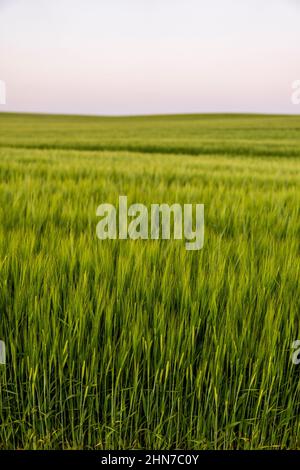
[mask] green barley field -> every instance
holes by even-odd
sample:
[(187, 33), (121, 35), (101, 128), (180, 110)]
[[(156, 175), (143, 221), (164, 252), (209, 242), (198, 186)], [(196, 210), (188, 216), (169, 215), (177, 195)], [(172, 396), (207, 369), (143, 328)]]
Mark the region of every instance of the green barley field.
[[(293, 342), (299, 338), (299, 288), (300, 116), (218, 115), (200, 115), (115, 118), (1, 114), (0, 119), (0, 338), (6, 342), (6, 365), (0, 365), (0, 449), (300, 449), (300, 367), (292, 363)], [(96, 235), (96, 207), (105, 201), (117, 205), (119, 195), (128, 195), (128, 203), (205, 203), (205, 241), (202, 251), (187, 251), (181, 240), (99, 240)]]

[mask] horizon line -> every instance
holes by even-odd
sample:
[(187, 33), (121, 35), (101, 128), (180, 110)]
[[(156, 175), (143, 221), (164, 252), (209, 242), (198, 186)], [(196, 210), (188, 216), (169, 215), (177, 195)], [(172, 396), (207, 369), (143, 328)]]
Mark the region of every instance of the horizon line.
[(63, 113), (47, 112), (18, 111), (12, 111), (0, 110), (0, 114), (12, 115), (29, 116), (42, 116), (65, 117), (75, 117), (98, 118), (140, 118), (163, 117), (175, 117), (184, 116), (188, 117), (205, 116), (234, 116), (239, 117), (249, 116), (256, 117), (254, 116), (269, 117), (300, 117), (300, 113), (279, 113), (257, 112), (241, 112), (237, 111), (219, 112), (196, 112), (162, 113), (128, 114), (97, 114)]

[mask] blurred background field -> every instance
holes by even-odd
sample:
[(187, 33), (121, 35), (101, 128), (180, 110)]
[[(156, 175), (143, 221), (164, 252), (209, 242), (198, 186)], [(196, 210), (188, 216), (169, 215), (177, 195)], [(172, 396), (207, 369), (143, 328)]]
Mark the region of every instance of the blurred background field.
[(275, 156), (298, 157), (300, 152), (300, 116), (253, 115), (239, 114), (173, 115), (126, 117), (107, 117), (44, 115), (29, 115), (1, 113), (0, 118), (0, 146), (23, 147), (46, 149), (48, 148), (82, 150), (125, 150), (158, 153), (226, 155)]

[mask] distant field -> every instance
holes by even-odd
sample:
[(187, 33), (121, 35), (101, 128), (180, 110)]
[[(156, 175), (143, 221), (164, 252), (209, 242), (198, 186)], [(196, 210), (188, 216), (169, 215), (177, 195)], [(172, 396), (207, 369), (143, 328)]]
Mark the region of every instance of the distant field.
[(2, 114), (0, 116), (0, 145), (3, 146), (47, 149), (48, 148), (82, 150), (120, 150), (151, 153), (168, 153), (198, 155), (259, 156), (268, 156), (299, 157), (300, 153), (300, 116), (215, 115), (190, 115), (168, 116), (107, 118), (93, 117)]
[[(0, 336), (7, 344), (7, 365), (0, 368), (0, 448), (41, 449), (67, 448), (128, 449), (241, 449), (300, 448), (300, 367), (291, 362), (293, 341), (299, 339), (300, 219), (300, 117), (230, 115), (115, 118), (17, 115), (1, 113), (0, 118)], [(183, 241), (99, 241), (96, 236), (96, 207), (105, 201), (116, 204), (120, 194), (127, 195), (129, 203), (205, 203), (205, 242), (202, 251), (186, 252)]]

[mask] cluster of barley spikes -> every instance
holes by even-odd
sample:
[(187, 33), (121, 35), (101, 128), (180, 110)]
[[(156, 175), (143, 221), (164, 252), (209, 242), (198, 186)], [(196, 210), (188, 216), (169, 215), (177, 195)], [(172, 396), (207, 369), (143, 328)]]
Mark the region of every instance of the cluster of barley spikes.
[[(8, 362), (0, 367), (0, 447), (4, 449), (257, 449), (300, 448), (300, 367), (291, 362), (293, 340), (299, 339), (299, 233), (300, 117), (260, 116), (187, 116), (135, 118), (104, 118), (12, 115), (1, 113), (0, 122), (0, 337), (6, 344)], [(205, 242), (202, 251), (186, 251), (183, 241), (98, 240), (96, 236), (96, 207), (103, 202), (116, 204), (120, 194), (128, 195), (128, 203), (205, 203)]]

